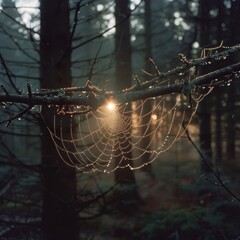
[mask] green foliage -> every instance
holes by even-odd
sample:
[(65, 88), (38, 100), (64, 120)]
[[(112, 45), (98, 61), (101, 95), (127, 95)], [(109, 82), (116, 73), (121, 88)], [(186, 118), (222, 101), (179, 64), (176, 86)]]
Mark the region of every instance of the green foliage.
[[(211, 209), (199, 208), (195, 208), (193, 209), (181, 209), (161, 210), (156, 212), (146, 219), (143, 216), (143, 223), (144, 227), (140, 231), (141, 239), (150, 239), (148, 240), (156, 239), (160, 237), (164, 239), (171, 238), (171, 236), (177, 235), (181, 236), (181, 239), (216, 239), (212, 235), (212, 229), (217, 229), (223, 219), (221, 215), (213, 213)], [(137, 238), (140, 236), (136, 236)]]

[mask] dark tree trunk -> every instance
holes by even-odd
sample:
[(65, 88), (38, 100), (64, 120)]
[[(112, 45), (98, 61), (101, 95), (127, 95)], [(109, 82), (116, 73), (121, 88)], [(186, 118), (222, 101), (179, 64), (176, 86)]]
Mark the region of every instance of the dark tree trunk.
[[(222, 93), (221, 86), (219, 89), (217, 86), (215, 90), (214, 88), (215, 104), (215, 152), (215, 162), (218, 164), (220, 164), (222, 160), (222, 149), (223, 145), (222, 134), (222, 121), (223, 123), (222, 116), (223, 111), (222, 106)], [(220, 42), (222, 41), (223, 37), (223, 32), (222, 27), (224, 11), (223, 12), (224, 4), (220, 1), (217, 3), (218, 5), (217, 28), (217, 41)]]
[(231, 45), (229, 46), (239, 44), (240, 38), (240, 30), (238, 24), (235, 23), (239, 23), (240, 19), (240, 13), (239, 15), (240, 9), (240, 2), (235, 0), (231, 0), (230, 18), (230, 28), (229, 35), (230, 33), (229, 40), (230, 38), (230, 43), (227, 44)]
[(226, 127), (227, 132), (226, 137), (227, 144), (226, 145), (226, 155), (227, 159), (225, 160), (234, 160), (236, 153), (236, 125), (235, 127), (236, 121), (235, 123), (236, 120), (239, 121), (239, 119), (236, 119), (235, 116), (236, 111), (235, 107), (236, 89), (237, 87), (235, 83), (237, 81), (233, 76), (233, 81), (230, 87), (229, 86), (228, 94), (226, 112), (227, 112)]
[[(73, 240), (77, 239), (77, 216), (72, 206), (71, 201), (75, 199), (76, 193), (76, 181), (75, 170), (66, 166), (60, 158), (56, 150), (52, 140), (45, 126), (42, 126), (42, 156), (43, 172), (42, 176), (43, 190), (43, 200), (42, 221), (43, 225), (44, 239), (51, 240), (56, 239)], [(70, 42), (69, 11), (69, 5), (68, 0), (40, 0), (41, 20), (41, 34), (40, 57), (41, 88), (53, 88), (69, 87), (71, 84), (71, 76), (70, 67), (71, 63)], [(53, 120), (54, 110), (46, 107), (41, 111), (46, 121), (47, 125), (52, 126)], [(67, 136), (68, 126), (63, 126), (63, 134)], [(56, 131), (59, 131), (60, 125), (56, 124)], [(65, 120), (67, 123), (67, 116)]]
[(222, 112), (223, 114), (222, 105), (222, 93), (221, 88), (217, 88), (214, 93), (215, 97), (215, 135), (215, 152), (216, 150), (215, 157), (215, 161), (217, 164), (221, 163), (222, 159)]
[[(130, 12), (129, 5), (129, 0), (116, 0), (115, 11), (115, 15), (116, 23), (121, 23), (116, 28), (115, 38), (116, 54), (116, 75), (115, 90), (117, 91), (125, 89), (131, 87), (131, 53), (130, 30), (130, 21), (129, 16)], [(118, 168), (115, 172), (115, 178), (116, 182), (120, 183), (120, 190), (121, 199), (118, 200), (121, 202), (122, 210), (128, 212), (133, 210), (134, 201), (138, 200), (139, 196), (138, 195), (135, 177), (133, 171), (128, 167), (126, 168)], [(120, 164), (122, 158), (123, 162), (128, 162), (130, 166), (132, 165), (131, 161), (127, 160), (132, 158), (132, 150), (131, 145), (128, 145), (131, 137), (131, 130), (130, 130), (124, 140), (120, 133), (118, 137), (120, 146), (121, 149), (125, 149), (124, 152), (119, 149), (116, 149), (116, 154), (120, 156), (116, 159), (116, 164)], [(128, 114), (130, 118), (131, 106), (129, 103), (124, 114)], [(128, 129), (131, 129), (130, 125)], [(129, 146), (126, 148), (127, 145)]]
[[(200, 104), (198, 112), (199, 118), (199, 129), (200, 133), (199, 137), (201, 150), (204, 154), (207, 160), (210, 162), (212, 157), (211, 138), (211, 108), (212, 100), (210, 95), (208, 95), (208, 96), (204, 98)], [(203, 47), (207, 47), (210, 42), (209, 36), (210, 32), (209, 15), (210, 10), (209, 7), (209, 1), (207, 0), (199, 0), (199, 5), (200, 27), (200, 32), (199, 36), (200, 40), (200, 45)], [(204, 163), (202, 163), (202, 167), (201, 165), (203, 171), (208, 171), (208, 169)], [(203, 73), (202, 69), (199, 70)]]
[[(142, 140), (142, 145), (141, 147), (146, 150), (142, 157), (142, 163), (149, 162), (151, 157), (150, 151), (149, 153), (150, 148), (149, 144), (152, 136), (148, 134), (151, 130), (152, 129), (147, 127), (151, 121), (151, 114), (148, 114), (151, 112), (152, 106), (151, 101), (146, 101), (145, 105), (144, 103), (142, 122), (143, 126), (141, 130), (142, 134), (146, 133), (146, 137)], [(151, 49), (152, 49), (151, 38), (151, 0), (146, 0), (144, 1), (145, 5), (145, 12), (144, 16), (145, 28), (145, 49), (146, 47), (145, 54), (145, 68), (147, 72), (152, 72), (151, 69), (149, 60), (152, 56)], [(141, 169), (144, 171), (153, 179), (155, 178), (153, 172), (151, 165), (152, 164), (149, 164), (145, 166)]]
[[(236, 121), (240, 120), (236, 118), (235, 113), (236, 115), (235, 103), (238, 89), (239, 89), (237, 84), (235, 84), (236, 78), (235, 80), (233, 76), (233, 81), (231, 85), (228, 89), (227, 107), (226, 111), (227, 115), (226, 128), (226, 154), (227, 160), (232, 160), (235, 158), (236, 152), (236, 127), (235, 125)], [(240, 32), (238, 27), (237, 26), (236, 22), (240, 21), (239, 10), (240, 12), (240, 3), (239, 1), (235, 1), (231, 0), (230, 23), (230, 41), (229, 45), (233, 45), (238, 44), (240, 37)]]

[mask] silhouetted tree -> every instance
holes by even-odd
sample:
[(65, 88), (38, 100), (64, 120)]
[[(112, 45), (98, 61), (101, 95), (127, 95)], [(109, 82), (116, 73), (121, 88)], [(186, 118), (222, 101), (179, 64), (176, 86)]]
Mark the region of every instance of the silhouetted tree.
[[(116, 74), (115, 91), (120, 91), (130, 87), (132, 78), (131, 59), (131, 53), (130, 30), (130, 10), (129, 6), (130, 2), (129, 0), (115, 0), (115, 19), (117, 24), (116, 28), (115, 39), (116, 63)], [(126, 213), (133, 210), (136, 206), (136, 201), (139, 197), (137, 192), (137, 188), (134, 173), (131, 169), (127, 167), (128, 168), (118, 168), (115, 172), (115, 180), (120, 183), (120, 188), (121, 188), (119, 193), (121, 197), (120, 204), (122, 208)], [(131, 138), (131, 126), (129, 126), (129, 132), (125, 133), (119, 133), (118, 138), (118, 143), (116, 143), (117, 147), (115, 155), (119, 156), (115, 159), (117, 165), (121, 166), (121, 161), (125, 163), (128, 162), (131, 167), (132, 163), (132, 151), (130, 142), (127, 138)], [(131, 104), (128, 104), (125, 109), (125, 114), (131, 114)], [(124, 151), (120, 150), (124, 148)]]
[[(67, 167), (62, 161), (59, 156), (52, 140), (44, 124), (42, 127), (42, 157), (43, 173), (42, 177), (43, 187), (43, 200), (42, 221), (44, 232), (44, 239), (78, 239), (77, 218), (77, 214), (75, 211), (74, 206), (70, 204), (76, 197), (76, 182), (75, 169)], [(40, 4), (41, 20), (41, 29), (40, 34), (41, 38), (40, 49), (40, 66), (41, 88), (56, 88), (71, 87), (71, 36), (69, 20), (69, 0), (52, 0), (54, 1), (41, 0)], [(52, 122), (54, 111), (44, 106), (42, 113), (47, 124), (52, 127)], [(67, 137), (69, 131), (67, 124), (61, 129)], [(58, 132), (61, 125), (57, 125), (56, 128)], [(65, 122), (67, 123), (69, 116), (66, 116)]]

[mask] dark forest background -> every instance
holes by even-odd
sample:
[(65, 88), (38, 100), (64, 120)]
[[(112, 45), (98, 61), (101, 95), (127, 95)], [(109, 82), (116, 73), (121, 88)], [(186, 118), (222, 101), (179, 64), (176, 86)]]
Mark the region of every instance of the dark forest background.
[[(151, 164), (139, 170), (119, 169), (112, 174), (96, 173), (83, 174), (65, 165), (60, 158), (39, 113), (41, 111), (49, 125), (52, 114), (47, 107), (40, 108), (36, 106), (29, 113), (14, 121), (8, 126), (0, 124), (0, 239), (90, 239), (147, 239), (151, 240), (166, 239), (236, 240), (240, 238), (240, 199), (239, 154), (240, 150), (239, 121), (240, 114), (239, 103), (239, 76), (235, 75), (230, 83), (217, 86), (201, 103), (188, 129), (191, 139), (184, 135), (166, 152), (159, 155), (158, 159)], [(99, 0), (84, 0), (80, 1), (64, 0), (42, 0), (34, 6), (25, 1), (1, 0), (0, 16), (0, 82), (10, 92), (27, 92), (27, 83), (31, 84), (33, 90), (59, 88), (73, 86), (84, 86), (88, 80), (101, 88), (106, 87), (113, 90), (121, 90), (132, 86), (132, 76), (136, 74), (141, 81), (149, 80), (155, 74), (153, 64), (149, 63), (149, 58), (153, 59), (160, 72), (164, 72), (179, 65), (179, 53), (190, 59), (202, 57), (207, 54), (240, 44), (240, 1), (232, 0), (194, 0), (190, 1), (152, 0), (139, 1), (119, 0), (111, 1)], [(0, 122), (23, 109), (22, 104), (0, 105)], [(218, 65), (210, 64), (204, 71), (209, 72), (227, 64), (220, 61)], [(239, 62), (238, 55), (226, 61)], [(194, 69), (195, 77), (203, 69)], [(194, 146), (193, 142), (198, 146), (198, 151)], [(5, 93), (1, 87), (0, 92)]]

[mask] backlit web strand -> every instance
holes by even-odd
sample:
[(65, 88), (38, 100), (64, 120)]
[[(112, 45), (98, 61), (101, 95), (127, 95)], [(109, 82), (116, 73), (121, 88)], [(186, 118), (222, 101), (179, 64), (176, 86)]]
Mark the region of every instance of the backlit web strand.
[[(52, 106), (52, 123), (43, 119), (45, 123), (61, 159), (68, 165), (77, 169), (83, 172), (99, 171), (104, 172), (111, 172), (119, 168), (129, 167), (131, 169), (138, 169), (156, 160), (161, 153), (169, 150), (178, 139), (183, 135), (185, 130), (182, 126), (188, 127), (191, 122), (200, 102), (212, 91), (214, 86), (223, 86), (231, 84), (231, 74), (221, 79), (215, 79), (210, 84), (203, 86), (196, 86), (191, 89), (183, 89), (183, 93), (179, 94), (171, 94), (119, 105), (113, 102), (99, 108), (95, 111), (90, 111), (83, 106), (70, 106), (68, 112), (64, 107), (59, 110)], [(195, 73), (195, 66), (191, 68), (166, 79), (160, 83), (157, 83), (158, 86), (170, 86), (173, 84), (180, 84), (191, 83)], [(205, 57), (213, 56), (215, 62), (222, 61), (228, 57), (228, 55), (219, 55), (217, 53), (223, 50), (234, 47), (225, 47), (222, 43), (216, 47), (203, 49), (200, 60), (203, 60), (199, 68), (213, 64)], [(184, 64), (189, 63), (183, 56), (182, 60)]]
[[(98, 110), (79, 115), (75, 114), (68, 116), (69, 120), (65, 120), (66, 116), (62, 114), (54, 114), (52, 128), (47, 126), (53, 141), (60, 156), (66, 164), (83, 172), (101, 171), (108, 172), (112, 172), (117, 168), (129, 167), (132, 169), (137, 169), (156, 160), (159, 154), (171, 148), (175, 141), (179, 139), (184, 132), (182, 125), (183, 122), (188, 125), (197, 109), (199, 103), (205, 95), (210, 93), (211, 87), (204, 94), (197, 96), (193, 96), (190, 104), (188, 97), (184, 95), (177, 94), (138, 101), (121, 105), (117, 105), (112, 108), (105, 106), (100, 107)], [(143, 159), (147, 152), (149, 159)], [(69, 125), (66, 131), (66, 121)]]

